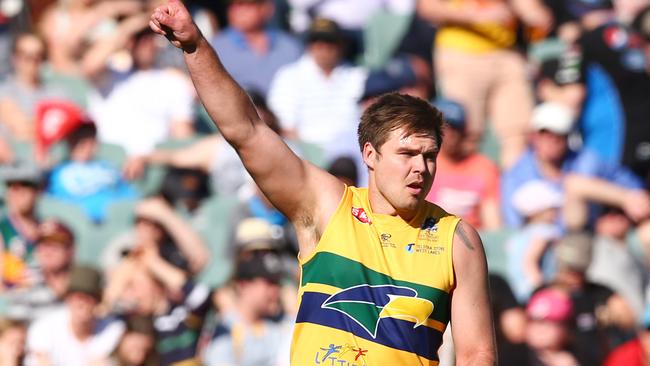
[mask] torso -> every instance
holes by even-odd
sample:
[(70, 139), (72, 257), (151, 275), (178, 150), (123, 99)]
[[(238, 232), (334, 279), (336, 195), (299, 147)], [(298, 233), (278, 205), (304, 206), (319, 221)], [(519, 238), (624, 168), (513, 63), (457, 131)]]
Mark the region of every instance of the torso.
[(422, 207), (410, 223), (398, 217), (376, 214), (371, 210), (366, 189), (347, 187), (339, 206), (326, 227), (313, 253), (301, 259), (302, 273), (301, 286), (299, 294), (300, 304), (292, 346), (291, 365), (331, 364), (354, 365), (437, 365), (437, 350), (441, 343), (444, 330), (449, 319), (449, 306), (450, 294), (455, 285), (452, 261), (452, 238), (459, 219), (428, 203)]

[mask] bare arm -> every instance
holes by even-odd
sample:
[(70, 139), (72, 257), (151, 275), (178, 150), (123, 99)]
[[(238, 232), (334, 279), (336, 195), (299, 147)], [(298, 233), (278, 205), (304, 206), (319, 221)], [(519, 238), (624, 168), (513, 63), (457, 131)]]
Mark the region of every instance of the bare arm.
[(203, 269), (207, 263), (209, 256), (209, 252), (203, 241), (196, 231), (191, 226), (175, 213), (171, 207), (161, 198), (150, 198), (141, 202), (136, 209), (137, 214), (151, 219), (159, 223), (164, 226), (171, 236), (174, 242), (179, 249), (188, 260), (190, 269), (193, 273), (197, 273)]
[(334, 211), (343, 191), (343, 185), (334, 177), (297, 157), (286, 145), (260, 118), (249, 97), (227, 72), (213, 49), (200, 32), (179, 0), (168, 0), (167, 4), (156, 9), (152, 15), (150, 25), (154, 31), (165, 36), (176, 46), (183, 50), (186, 63), (198, 94), (208, 113), (224, 137), (237, 151), (244, 165), (269, 200), (299, 228), (311, 228), (317, 231), (316, 225), (326, 222)]
[(551, 13), (541, 0), (510, 0), (511, 7), (519, 19), (525, 24), (532, 27), (537, 27), (545, 30), (546, 31), (550, 30), (553, 20)]
[(215, 152), (219, 144), (225, 143), (221, 137), (216, 135), (204, 138), (185, 148), (174, 150), (157, 150), (146, 157), (148, 163), (164, 165), (170, 165), (175, 167), (184, 168), (200, 169), (207, 172), (211, 167), (216, 156)]
[(482, 23), (498, 23), (502, 24), (512, 21), (512, 12), (508, 5), (504, 3), (498, 3), (488, 6), (478, 6), (467, 2), (460, 6), (456, 3), (445, 0), (419, 0), (417, 4), (417, 11), (420, 16), (429, 21), (436, 24), (454, 24), (464, 26), (470, 26)]
[(496, 365), (496, 348), (488, 288), (486, 258), (481, 240), (475, 229), (461, 221), (457, 226), (453, 242), (453, 263), (456, 281), (456, 287), (452, 293), (451, 314), (452, 332), (457, 358), (457, 365), (461, 366), (478, 365)]
[(482, 229), (489, 230), (496, 230), (502, 228), (501, 209), (500, 204), (498, 200), (490, 198), (486, 200), (481, 203), (480, 210), (480, 215), (481, 219)]

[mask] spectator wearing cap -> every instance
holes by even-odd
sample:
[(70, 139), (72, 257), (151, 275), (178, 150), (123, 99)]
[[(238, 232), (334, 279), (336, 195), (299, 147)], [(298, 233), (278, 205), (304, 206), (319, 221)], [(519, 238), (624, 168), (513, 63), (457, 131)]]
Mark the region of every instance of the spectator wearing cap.
[(591, 262), (593, 250), (593, 237), (591, 233), (585, 232), (575, 232), (567, 235), (557, 242), (554, 252), (557, 269), (554, 279), (550, 282), (551, 286), (561, 288), (569, 294), (573, 303), (576, 320), (576, 327), (573, 335), (576, 353), (585, 365), (600, 365), (611, 348), (619, 340), (629, 336), (630, 331), (634, 329), (637, 320), (633, 310), (620, 294), (613, 292), (610, 288), (589, 281), (586, 276), (586, 272)]
[(279, 29), (269, 28), (268, 26), (275, 10), (273, 0), (229, 0), (229, 5), (227, 11), (228, 27), (219, 33), (211, 42), (221, 56), (221, 61), (237, 82), (248, 90), (254, 90), (266, 97), (268, 93), (273, 77), (281, 67), (298, 59), (303, 51), (300, 43), (289, 34)]
[(597, 365), (582, 362), (572, 349), (572, 330), (575, 319), (572, 302), (570, 298), (562, 289), (548, 288), (539, 291), (533, 295), (526, 308), (526, 312), (529, 320), (526, 329), (526, 342), (529, 349), (529, 361), (522, 365), (539, 366), (559, 366)]
[(74, 266), (70, 273), (70, 282), (65, 297), (65, 306), (35, 321), (29, 326), (27, 341), (27, 356), (26, 365), (49, 365), (84, 366), (91, 365), (108, 357), (117, 346), (124, 331), (124, 324), (120, 321), (108, 318), (104, 319), (97, 317), (97, 308), (102, 298), (103, 284), (101, 275), (96, 269), (86, 266)]
[(552, 253), (553, 242), (560, 237), (561, 233), (557, 225), (557, 220), (562, 203), (562, 196), (553, 186), (544, 181), (534, 180), (526, 183), (517, 190), (512, 198), (514, 207), (525, 219), (525, 224), (513, 233), (506, 244), (508, 277), (516, 297), (520, 303), (525, 304), (533, 290), (552, 279), (555, 271), (554, 259)]
[(360, 113), (357, 104), (362, 95), (367, 74), (364, 69), (343, 63), (344, 38), (338, 25), (333, 21), (318, 17), (313, 22), (307, 34), (307, 50), (299, 60), (281, 68), (274, 78), (269, 92), (268, 101), (270, 108), (274, 112), (287, 136), (317, 145), (326, 151), (335, 145), (344, 142), (342, 136), (355, 136)]
[[(567, 196), (572, 196), (574, 190), (569, 185), (587, 189), (581, 197), (592, 202), (604, 203), (621, 207), (636, 220), (644, 220), (650, 213), (650, 199), (645, 191), (643, 182), (631, 172), (623, 167), (606, 163), (589, 149), (574, 150), (569, 147), (568, 138), (573, 128), (574, 116), (568, 107), (554, 103), (543, 103), (535, 108), (531, 121), (530, 146), (526, 152), (511, 169), (507, 170), (502, 176), (502, 204), (506, 226), (517, 228), (523, 224), (523, 217), (512, 204), (512, 198), (515, 191), (525, 183), (532, 180), (543, 180), (553, 185), (558, 191), (563, 192), (567, 189)], [(581, 223), (592, 223), (598, 208), (592, 204), (588, 208), (586, 219), (580, 218), (580, 205), (576, 205), (564, 219), (568, 226), (579, 228)], [(583, 188), (581, 184), (571, 184), (570, 180), (588, 179), (588, 186)]]
[(641, 316), (644, 306), (644, 291), (647, 285), (646, 270), (642, 259), (632, 251), (628, 244), (628, 236), (634, 227), (632, 220), (619, 208), (611, 207), (606, 207), (597, 218), (594, 229), (595, 235), (593, 242), (593, 254), (591, 263), (587, 271), (587, 280), (604, 285), (621, 295), (631, 307), (636, 316)]
[(445, 142), (441, 147), (437, 160), (436, 180), (427, 196), (427, 200), (445, 207), (449, 212), (459, 216), (478, 229), (492, 230), (500, 228), (502, 223), (499, 192), (500, 178), (500, 173), (498, 168), (490, 159), (468, 147), (468, 140), (471, 136), (467, 135), (466, 117), (464, 107), (460, 104), (451, 100), (439, 99), (433, 103), (443, 114), (446, 122), (444, 129)]
[(122, 314), (152, 317), (156, 338), (156, 347), (159, 358), (157, 365), (166, 366), (182, 364), (194, 365), (198, 364), (198, 346), (200, 334), (210, 307), (211, 290), (205, 285), (194, 280), (189, 274), (162, 256), (158, 248), (152, 245), (140, 245), (121, 261), (115, 269), (110, 272), (110, 279), (105, 298), (106, 307)]
[(241, 366), (271, 366), (276, 364), (276, 360), (284, 350), (280, 349), (290, 337), (290, 328), (286, 322), (275, 322), (268, 319), (277, 316), (280, 311), (280, 284), (283, 274), (283, 268), (280, 257), (274, 251), (264, 250), (253, 250), (241, 253), (237, 260), (232, 282), (234, 287), (235, 297), (234, 306), (227, 311), (220, 314), (220, 322), (215, 330), (213, 338), (205, 352), (203, 359), (205, 365), (214, 366), (220, 365)]
[(122, 200), (135, 200), (138, 194), (134, 188), (123, 179), (120, 167), (114, 167), (108, 161), (100, 160), (97, 156), (98, 141), (96, 127), (92, 121), (86, 121), (66, 136), (66, 143), (69, 152), (68, 159), (55, 167), (50, 174), (46, 191), (48, 195), (54, 198), (71, 203), (80, 207), (93, 222), (100, 223), (104, 220), (107, 209), (111, 203)]
[(647, 365), (650, 360), (650, 306), (646, 305), (642, 316), (638, 325), (636, 337), (612, 350), (612, 351), (607, 357), (604, 363), (604, 366), (642, 366)]
[(73, 264), (75, 248), (74, 235), (66, 225), (54, 219), (49, 219), (42, 222), (39, 226), (34, 251), (35, 265), (28, 268), (24, 276), (25, 285), (8, 293), (9, 307), (8, 311), (13, 316), (32, 320), (40, 317), (59, 307), (68, 289), (71, 275), (70, 271)]
[(34, 167), (22, 166), (17, 166), (4, 169), (0, 175), (7, 188), (5, 195), (6, 211), (0, 217), (0, 265), (2, 276), (2, 282), (0, 288), (19, 286), (24, 280), (25, 268), (34, 262), (34, 245), (38, 235), (38, 221), (35, 210), (37, 200), (40, 195), (41, 175), (40, 171)]
[(0, 318), (0, 364), (8, 366), (18, 366), (23, 365), (25, 354), (25, 345), (27, 329), (27, 325), (25, 321), (8, 318)]
[(436, 34), (434, 67), (438, 86), (443, 96), (460, 102), (467, 108), (468, 120), (468, 132), (475, 135), (474, 141), (481, 141), (488, 119), (500, 143), (500, 165), (504, 168), (510, 168), (525, 150), (525, 136), (533, 104), (531, 89), (527, 76), (525, 60), (516, 48), (517, 24), (534, 29), (542, 35), (549, 31), (553, 20), (550, 13), (541, 0), (489, 1), (478, 2), (469, 0), (418, 0), (418, 11), (423, 18), (439, 26)]

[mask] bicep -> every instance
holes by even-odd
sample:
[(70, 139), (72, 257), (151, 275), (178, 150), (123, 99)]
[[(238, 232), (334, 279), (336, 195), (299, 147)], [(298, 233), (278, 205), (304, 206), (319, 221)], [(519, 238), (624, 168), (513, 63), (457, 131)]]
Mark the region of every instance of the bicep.
[(325, 171), (299, 158), (286, 144), (282, 139), (265, 125), (258, 125), (254, 130), (252, 134), (245, 144), (236, 148), (246, 168), (254, 179), (257, 185), (273, 205), (295, 223), (299, 223), (305, 220), (315, 223), (321, 221), (323, 215), (328, 217), (333, 211), (343, 193), (344, 186), (340, 181)]
[(456, 280), (456, 286), (452, 294), (451, 313), (452, 331), (459, 365), (472, 361), (482, 365), (494, 365), (496, 355), (493, 324), (488, 290), (486, 258), (481, 240), (477, 232), (468, 225), (461, 221), (457, 226), (453, 242), (453, 261)]

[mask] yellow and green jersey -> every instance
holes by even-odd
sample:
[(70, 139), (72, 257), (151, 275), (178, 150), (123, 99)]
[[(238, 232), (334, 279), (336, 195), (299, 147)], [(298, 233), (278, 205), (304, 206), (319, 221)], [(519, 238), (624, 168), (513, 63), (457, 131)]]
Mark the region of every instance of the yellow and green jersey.
[(437, 351), (450, 316), (450, 293), (455, 284), (452, 260), (452, 240), (459, 218), (450, 215), (434, 204), (426, 203), (411, 221), (407, 222), (398, 217), (373, 213), (369, 205), (367, 189), (347, 187), (340, 203), (322, 236), (313, 254), (300, 260), (302, 271), (299, 295), (300, 303), (292, 344), (291, 366), (324, 365), (344, 366), (357, 365), (438, 365)]

